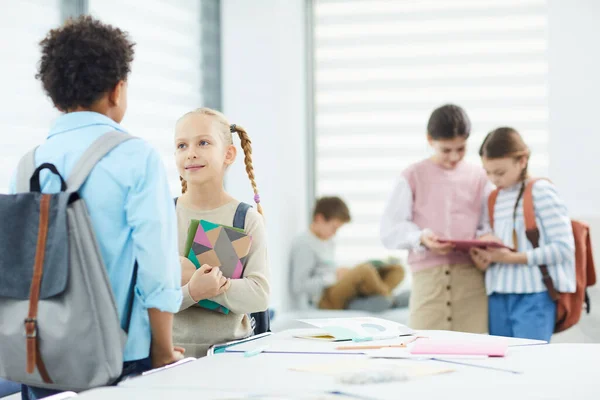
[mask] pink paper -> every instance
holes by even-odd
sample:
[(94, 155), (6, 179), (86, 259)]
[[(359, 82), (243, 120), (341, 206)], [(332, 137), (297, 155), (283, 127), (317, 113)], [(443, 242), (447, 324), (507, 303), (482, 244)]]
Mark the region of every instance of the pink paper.
[(432, 339), (419, 339), (414, 344), (410, 352), (416, 355), (427, 355), (431, 354), (440, 355), (478, 355), (494, 357), (504, 357), (508, 349), (508, 343), (505, 341), (467, 342), (461, 341), (443, 341)]

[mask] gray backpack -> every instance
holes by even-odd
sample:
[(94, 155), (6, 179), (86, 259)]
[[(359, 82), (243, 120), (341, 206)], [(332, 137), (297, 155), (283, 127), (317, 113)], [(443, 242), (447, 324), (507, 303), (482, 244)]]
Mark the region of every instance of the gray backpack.
[[(134, 137), (120, 132), (110, 132), (97, 139), (77, 162), (66, 184), (54, 165), (46, 163), (36, 168), (34, 159), (35, 149), (23, 157), (18, 167), (16, 195), (0, 195), (0, 308), (0, 377), (32, 386), (60, 390), (83, 390), (112, 383), (121, 375), (124, 349), (133, 300), (133, 288), (137, 274), (135, 269), (129, 296), (127, 322), (121, 326), (110, 283), (85, 203), (78, 193), (94, 166), (115, 147)], [(61, 179), (61, 192), (54, 194), (41, 194), (40, 172), (47, 168)]]

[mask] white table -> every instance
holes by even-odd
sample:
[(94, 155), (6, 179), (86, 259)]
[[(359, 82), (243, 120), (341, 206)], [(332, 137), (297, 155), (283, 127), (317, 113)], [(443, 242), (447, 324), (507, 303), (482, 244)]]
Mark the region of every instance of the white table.
[[(548, 399), (600, 399), (600, 344), (552, 344), (511, 347), (508, 356), (502, 359), (460, 361), (523, 371), (520, 375), (460, 365), (444, 364), (456, 369), (453, 373), (419, 378), (404, 382), (357, 385), (341, 384), (332, 376), (293, 371), (289, 368), (318, 363), (327, 363), (337, 360), (366, 360), (365, 355), (308, 355), (263, 353), (254, 357), (246, 358), (240, 353), (227, 353), (201, 359), (158, 373), (126, 381), (119, 386), (124, 389), (140, 391), (154, 390), (158, 393), (172, 393), (174, 399), (189, 392), (198, 395), (206, 391), (202, 398), (212, 398), (222, 391), (260, 394), (277, 392), (292, 395), (312, 390), (319, 391), (342, 391), (374, 399), (395, 399), (452, 398), (485, 400)], [(403, 360), (402, 363), (441, 363), (437, 361)], [(131, 397), (120, 397), (118, 389), (110, 396), (112, 400)]]

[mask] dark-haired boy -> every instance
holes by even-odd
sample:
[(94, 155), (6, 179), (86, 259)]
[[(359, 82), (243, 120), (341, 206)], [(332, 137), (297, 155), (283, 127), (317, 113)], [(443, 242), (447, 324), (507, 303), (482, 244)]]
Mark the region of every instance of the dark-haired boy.
[[(165, 171), (159, 154), (143, 140), (136, 139), (124, 142), (113, 150), (96, 165), (80, 192), (88, 207), (92, 223), (107, 271), (121, 320), (126, 319), (126, 307), (136, 261), (138, 266), (134, 298), (128, 338), (125, 349), (123, 374), (139, 373), (150, 368), (162, 366), (181, 359), (183, 349), (174, 349), (172, 339), (172, 319), (181, 302), (181, 275), (176, 242), (176, 222)], [(127, 109), (127, 81), (134, 52), (134, 44), (125, 32), (86, 15), (50, 31), (40, 44), (42, 53), (37, 76), (47, 94), (62, 113), (50, 130), (46, 141), (39, 146), (35, 155), (36, 165), (52, 162), (66, 180), (78, 160), (93, 142), (109, 131), (126, 131), (120, 124)], [(56, 176), (42, 173), (41, 186), (43, 193), (60, 192), (60, 182)], [(49, 390), (24, 387), (23, 398), (40, 398), (55, 392)], [(15, 191), (15, 181), (10, 187)]]

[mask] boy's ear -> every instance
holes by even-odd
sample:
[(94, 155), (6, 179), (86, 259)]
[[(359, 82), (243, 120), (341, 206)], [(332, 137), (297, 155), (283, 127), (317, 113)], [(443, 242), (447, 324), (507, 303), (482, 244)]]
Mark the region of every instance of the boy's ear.
[(314, 221), (318, 223), (321, 223), (326, 222), (326, 219), (323, 214), (319, 213), (317, 213), (314, 217)]
[(237, 150), (235, 146), (233, 145), (229, 145), (226, 150), (225, 159), (225, 164), (227, 165), (231, 165), (235, 161), (237, 154)]
[(110, 92), (109, 90), (108, 96), (109, 104), (112, 106), (119, 106), (120, 104), (122, 94), (124, 90), (125, 82), (126, 81), (120, 80)]

